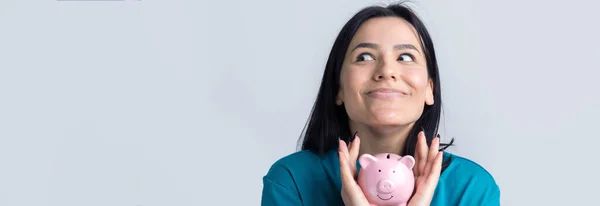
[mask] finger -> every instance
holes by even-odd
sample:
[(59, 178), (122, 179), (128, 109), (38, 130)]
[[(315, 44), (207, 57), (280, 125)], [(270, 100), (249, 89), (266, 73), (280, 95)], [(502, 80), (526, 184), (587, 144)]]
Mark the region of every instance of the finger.
[(438, 134), (432, 141), (430, 146), (429, 147), (428, 161), (434, 161), (438, 152), (439, 152), (439, 147), (440, 139)]
[(435, 157), (434, 161), (432, 163), (432, 168), (424, 184), (428, 185), (429, 192), (430, 190), (433, 195), (433, 193), (437, 185), (441, 172), (443, 156), (443, 151), (439, 151)]
[(348, 168), (347, 161), (343, 152), (339, 151), (338, 152), (340, 167), (340, 174), (342, 182), (342, 188), (341, 192), (343, 198), (347, 198), (350, 197), (351, 191), (349, 191), (350, 185), (352, 184), (348, 181), (353, 178), (349, 177), (348, 176), (349, 173)]
[(346, 158), (351, 159), (351, 151), (353, 150), (351, 150), (353, 143), (354, 142), (349, 142), (347, 146), (348, 150), (348, 157)]
[(440, 151), (435, 157), (434, 162), (428, 162), (428, 164), (432, 166), (429, 173), (425, 175), (425, 180), (420, 184), (418, 186), (415, 191), (414, 195), (409, 202), (409, 206), (425, 205), (429, 205), (434, 195), (437, 185), (441, 171), (441, 168), (443, 156), (443, 152)]
[(352, 142), (349, 142), (348, 147), (348, 154), (347, 159), (348, 157), (349, 168), (351, 172), (351, 173), (354, 177), (355, 173), (355, 170), (357, 169), (352, 169), (356, 167), (356, 163), (352, 163), (352, 150), (353, 152), (352, 148), (354, 144), (353, 140)]
[[(349, 163), (347, 154), (348, 151), (345, 142), (339, 139), (339, 145), (340, 151), (338, 151), (338, 154), (340, 166), (340, 170), (342, 182), (342, 186), (341, 195), (343, 200), (345, 204), (350, 205), (369, 205), (369, 204), (360, 187), (356, 182), (350, 171), (349, 167)], [(343, 150), (345, 150), (346, 154), (345, 155)]]
[(352, 142), (350, 146), (349, 157), (350, 169), (352, 173), (353, 176), (356, 176), (356, 170), (357, 172), (356, 163), (360, 148), (360, 138), (356, 135), (353, 142)]
[[(346, 183), (348, 180), (347, 181), (347, 176), (350, 175), (348, 170), (349, 170), (348, 162), (347, 160), (347, 156), (343, 150), (347, 150), (345, 142), (343, 140), (339, 140), (339, 148), (338, 155), (339, 153), (340, 172), (342, 180), (342, 183)], [(353, 181), (353, 178), (349, 178), (352, 179)]]
[(350, 155), (350, 160), (356, 160), (358, 157), (360, 146), (360, 138), (357, 136), (356, 136), (351, 144), (349, 153)]
[(414, 169), (415, 176), (419, 176), (424, 173), (424, 169), (426, 165), (427, 159), (427, 154), (428, 148), (426, 142), (425, 134), (424, 131), (420, 131), (418, 135), (416, 151), (415, 153), (416, 165)]
[(342, 192), (345, 192), (348, 197), (354, 197), (358, 196), (362, 192), (356, 183), (352, 174), (351, 173), (350, 168), (349, 170), (348, 160), (344, 154), (340, 151), (338, 153), (340, 165), (340, 170), (342, 182)]
[(343, 140), (339, 140), (339, 151), (344, 155), (346, 159), (349, 159), (349, 153), (347, 144)]
[(343, 185), (346, 185), (352, 181), (354, 181), (354, 179), (352, 175), (350, 174), (348, 162), (344, 154), (341, 151), (337, 153), (339, 153), (340, 171), (341, 176)]
[(434, 138), (431, 143), (431, 147), (429, 148), (428, 157), (427, 164), (426, 162), (424, 173), (421, 174), (423, 175), (427, 175), (430, 173), (433, 166), (433, 163), (435, 159), (438, 152), (439, 144), (439, 138)]

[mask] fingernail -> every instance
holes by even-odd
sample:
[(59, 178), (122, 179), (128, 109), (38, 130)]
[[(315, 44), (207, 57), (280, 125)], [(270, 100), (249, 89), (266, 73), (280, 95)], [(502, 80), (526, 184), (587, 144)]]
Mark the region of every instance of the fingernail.
[(349, 142), (353, 142), (356, 137), (358, 133), (358, 131), (357, 131), (353, 134), (355, 135), (353, 135), (349, 138)]

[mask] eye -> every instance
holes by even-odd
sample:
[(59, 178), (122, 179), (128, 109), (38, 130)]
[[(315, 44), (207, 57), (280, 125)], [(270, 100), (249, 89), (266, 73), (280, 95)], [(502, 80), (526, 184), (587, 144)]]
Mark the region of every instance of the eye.
[(393, 170), (393, 173), (395, 173), (395, 170)]
[(401, 54), (398, 59), (400, 61), (407, 61), (411, 62), (415, 60), (414, 59), (412, 55), (410, 54), (404, 53), (406, 54)]
[(381, 170), (378, 171), (381, 172)]
[(365, 53), (363, 53), (359, 55), (358, 56), (356, 60), (357, 62), (362, 61), (374, 60), (373, 56), (371, 54)]

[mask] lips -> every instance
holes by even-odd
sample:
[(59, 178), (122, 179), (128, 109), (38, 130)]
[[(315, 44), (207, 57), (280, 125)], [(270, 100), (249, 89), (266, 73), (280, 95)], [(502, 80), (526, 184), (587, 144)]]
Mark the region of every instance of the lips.
[(399, 94), (406, 95), (407, 93), (403, 91), (398, 89), (388, 88), (379, 88), (377, 89), (371, 90), (366, 94), (380, 93), (384, 94), (385, 93), (397, 93)]
[(401, 97), (407, 95), (407, 93), (401, 90), (389, 88), (378, 88), (380, 89), (376, 89), (368, 91), (366, 94), (367, 95), (374, 98), (378, 98), (385, 99)]

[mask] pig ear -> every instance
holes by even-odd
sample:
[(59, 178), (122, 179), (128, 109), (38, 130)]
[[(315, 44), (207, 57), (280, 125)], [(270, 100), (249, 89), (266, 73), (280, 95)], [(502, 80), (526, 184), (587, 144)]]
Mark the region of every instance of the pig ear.
[(364, 168), (368, 167), (368, 165), (377, 161), (377, 159), (373, 156), (369, 154), (364, 154), (360, 156), (359, 161), (361, 167)]
[(415, 159), (411, 156), (404, 156), (399, 159), (399, 162), (405, 165), (406, 165), (406, 167), (410, 170), (412, 170), (415, 164)]

